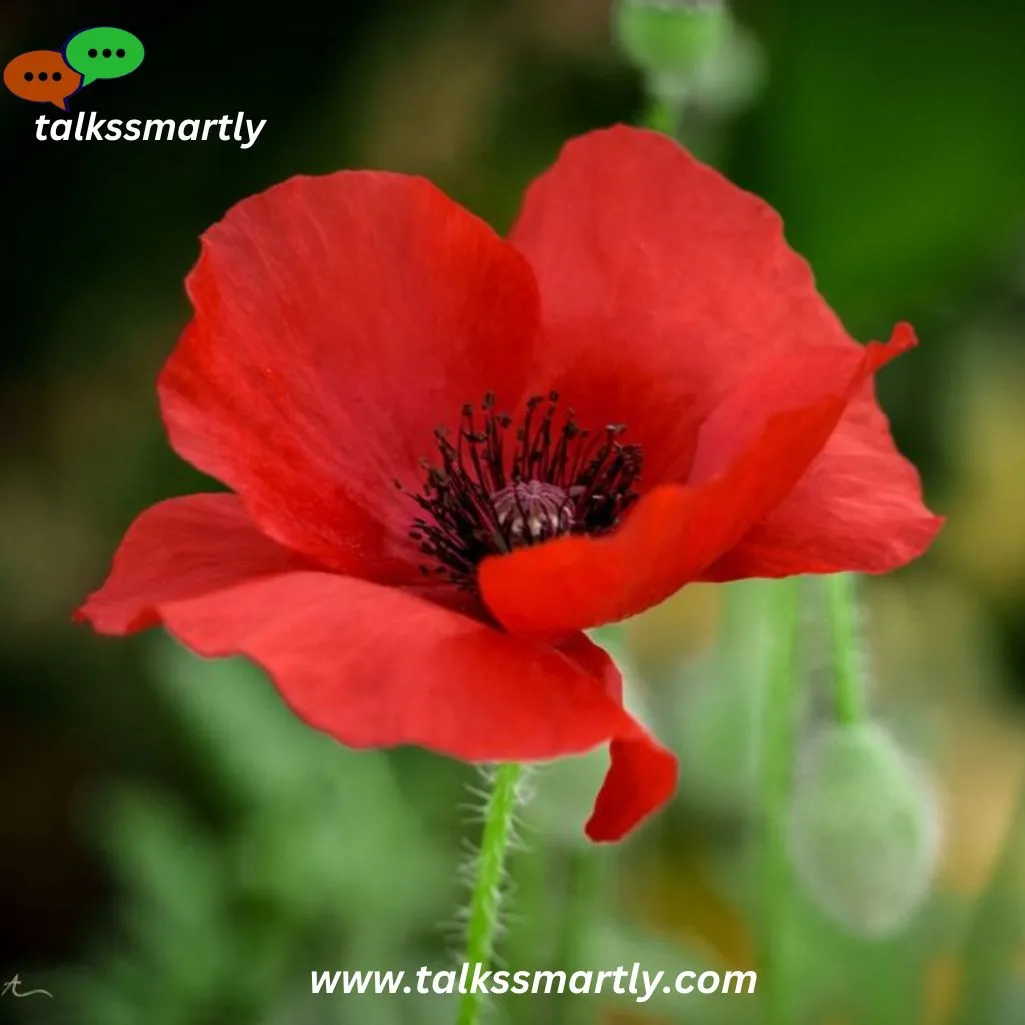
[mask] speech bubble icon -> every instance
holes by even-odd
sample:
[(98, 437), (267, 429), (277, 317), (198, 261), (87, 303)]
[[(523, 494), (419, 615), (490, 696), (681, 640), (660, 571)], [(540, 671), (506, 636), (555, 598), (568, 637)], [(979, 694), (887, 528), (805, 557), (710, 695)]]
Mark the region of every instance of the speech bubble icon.
[(112, 27), (94, 27), (80, 32), (70, 38), (65, 44), (64, 55), (69, 65), (83, 75), (83, 87), (98, 79), (110, 79), (122, 77), (137, 69), (142, 62), (145, 54), (142, 42), (133, 34), (125, 30)]
[(68, 65), (60, 52), (51, 50), (37, 50), (23, 53), (12, 59), (5, 67), (3, 73), (3, 83), (14, 95), (31, 102), (46, 102), (51, 103), (63, 110), (67, 111), (67, 98), (80, 87), (82, 76)]

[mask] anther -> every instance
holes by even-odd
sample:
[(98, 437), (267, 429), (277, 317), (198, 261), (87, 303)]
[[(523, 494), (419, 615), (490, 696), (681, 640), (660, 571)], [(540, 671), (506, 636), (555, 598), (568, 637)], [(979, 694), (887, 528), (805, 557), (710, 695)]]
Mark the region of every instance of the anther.
[[(639, 445), (622, 445), (615, 439), (625, 431), (625, 424), (609, 424), (599, 435), (577, 424), (573, 410), (567, 410), (557, 426), (558, 391), (528, 397), (522, 421), (513, 431), (514, 418), (505, 412), (496, 412), (496, 393), (487, 391), (479, 408), (483, 423), (475, 423), (475, 409), (469, 402), (461, 407), (462, 422), (454, 446), (444, 425), (432, 431), (442, 466), (419, 460), (425, 478), (418, 495), (410, 495), (424, 514), (413, 519), (409, 535), (421, 552), (435, 560), (434, 569), (421, 568), (426, 575), (442, 577), (465, 589), (475, 588), (476, 567), (485, 557), (552, 540), (567, 534), (601, 535), (614, 528), (638, 496), (635, 489), (643, 463)], [(547, 402), (544, 414), (538, 419), (534, 411)], [(395, 486), (409, 495), (398, 480)]]

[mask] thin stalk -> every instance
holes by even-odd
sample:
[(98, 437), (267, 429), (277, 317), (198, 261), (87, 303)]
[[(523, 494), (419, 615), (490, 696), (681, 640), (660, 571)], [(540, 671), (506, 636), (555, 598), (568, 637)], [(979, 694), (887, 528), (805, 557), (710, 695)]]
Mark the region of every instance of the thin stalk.
[[(555, 959), (552, 965), (569, 973), (588, 967), (589, 958), (595, 927), (598, 922), (599, 903), (606, 875), (607, 864), (604, 852), (580, 847), (569, 852), (566, 858), (565, 897)], [(595, 1020), (595, 1010), (587, 1000), (575, 996), (564, 999), (557, 1021), (562, 1025), (585, 1025)]]
[(644, 127), (660, 132), (674, 139), (679, 139), (683, 116), (681, 105), (651, 92), (641, 122)]
[(866, 716), (865, 699), (859, 664), (859, 647), (857, 625), (857, 612), (854, 577), (846, 572), (825, 577), (827, 619), (832, 647), (832, 661), (834, 672), (834, 693), (836, 719), (842, 725), (853, 725), (864, 721)]
[(785, 829), (791, 792), (796, 735), (797, 639), (799, 600), (799, 579), (790, 579), (778, 584), (772, 613), (774, 625), (769, 682), (763, 713), (762, 773), (764, 821), (759, 888), (761, 918), (759, 988), (764, 1000), (764, 1025), (792, 1025), (791, 902), (791, 883)]
[[(479, 963), (486, 969), (491, 962), (502, 899), (502, 883), (517, 803), (517, 787), (524, 767), (516, 763), (499, 766), (495, 771), (491, 791), (486, 810), (481, 844), (471, 896), (466, 941), (466, 961), (472, 967)], [(479, 1025), (482, 1013), (481, 994), (468, 992), (461, 996), (456, 1025)]]

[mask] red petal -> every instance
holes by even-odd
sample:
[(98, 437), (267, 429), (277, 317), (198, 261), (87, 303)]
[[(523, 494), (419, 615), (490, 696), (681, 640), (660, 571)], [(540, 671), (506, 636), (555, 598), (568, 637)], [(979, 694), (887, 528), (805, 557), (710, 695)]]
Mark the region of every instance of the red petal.
[(675, 778), (675, 763), (615, 700), (616, 671), (606, 656), (583, 636), (571, 637), (561, 651), (518, 638), (398, 590), (332, 574), (302, 572), (267, 578), (196, 599), (170, 602), (159, 610), (166, 625), (182, 642), (205, 657), (244, 654), (265, 668), (297, 716), (353, 748), (414, 744), (472, 762), (534, 761), (581, 753), (612, 739), (613, 765), (588, 832), (596, 839), (616, 839), (668, 798)]
[(251, 521), (236, 496), (229, 494), (201, 494), (167, 500), (143, 512), (129, 529), (114, 557), (112, 569), (104, 585), (90, 596), (74, 618), (89, 622), (102, 634), (123, 634), (143, 629), (158, 622), (157, 607), (166, 602), (196, 597), (263, 576), (307, 568), (311, 563), (265, 537)]
[(644, 817), (651, 814), (672, 796), (676, 788), (677, 766), (675, 758), (664, 749), (651, 741), (645, 734), (635, 739), (614, 739), (610, 746), (611, 764), (591, 816), (585, 827), (588, 837), (596, 841), (613, 841), (622, 838)]
[[(763, 201), (738, 188), (664, 135), (618, 126), (569, 141), (554, 166), (531, 186), (510, 240), (530, 259), (540, 284), (547, 341), (541, 360), (545, 378), (577, 385), (572, 399), (582, 424), (621, 422), (628, 424), (627, 440), (644, 443), (647, 484), (685, 480), (694, 448), (687, 443), (688, 434), (750, 371), (802, 346), (834, 346), (847, 352), (855, 346), (816, 289), (809, 266), (786, 245), (779, 216)], [(605, 398), (605, 409), (586, 416), (588, 395)]]
[(419, 555), (405, 534), (417, 509), (393, 488), (396, 477), (414, 491), (422, 476), (417, 459), (435, 454), (432, 432), (440, 423), (455, 426), (464, 402), (478, 402), (492, 389), (503, 406), (513, 406), (524, 390), (538, 327), (538, 297), (532, 273), (524, 258), (482, 223), (422, 179), (368, 172), (293, 178), (237, 205), (203, 237), (202, 256), (186, 282), (196, 314), (162, 374), (159, 388), (164, 417), (173, 446), (188, 462), (233, 487), (262, 528), (278, 541), (347, 573), (355, 557), (363, 558), (367, 578), (394, 579), (380, 562), (401, 559), (414, 574)]
[(879, 573), (895, 570), (920, 556), (931, 544), (944, 521), (923, 506), (918, 471), (894, 449), (885, 416), (877, 409), (870, 382), (853, 404), (823, 450), (788, 497), (729, 552), (702, 572), (701, 580), (714, 581), (848, 571)]
[(811, 348), (782, 358), (738, 387), (705, 422), (695, 458), (692, 482), (689, 486), (662, 485), (643, 497), (618, 530), (604, 538), (570, 537), (485, 560), (478, 573), (482, 597), (498, 620), (511, 631), (550, 637), (627, 618), (669, 597), (732, 547), (787, 496), (830, 437), (850, 401), (871, 373), (913, 343), (913, 336), (899, 332), (890, 346), (871, 345), (864, 349)]
[[(586, 833), (590, 839), (601, 842), (618, 840), (671, 798), (676, 788), (678, 761), (637, 724), (636, 735), (614, 739), (610, 745), (610, 768), (597, 799), (594, 810), (586, 826)], [(614, 663), (604, 650), (590, 642), (584, 634), (575, 634), (559, 648), (598, 678), (605, 681), (606, 693), (618, 704), (622, 705), (622, 678)]]

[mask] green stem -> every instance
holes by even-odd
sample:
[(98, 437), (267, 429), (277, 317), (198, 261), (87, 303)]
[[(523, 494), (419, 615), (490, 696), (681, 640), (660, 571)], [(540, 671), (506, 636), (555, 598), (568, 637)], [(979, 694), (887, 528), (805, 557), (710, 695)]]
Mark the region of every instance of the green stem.
[[(472, 967), (479, 963), (486, 968), (491, 962), (502, 897), (502, 882), (506, 858), (511, 840), (513, 819), (517, 804), (517, 787), (524, 768), (518, 764), (509, 764), (496, 767), (490, 796), (486, 809), (482, 838), (470, 903), (466, 942), (466, 960)], [(482, 1003), (480, 994), (469, 992), (462, 995), (459, 1005), (457, 1025), (478, 1025), (481, 1019)]]
[(859, 664), (856, 599), (854, 577), (846, 572), (825, 577), (827, 618), (832, 647), (836, 720), (842, 725), (855, 725), (867, 717)]
[(797, 659), (797, 636), (800, 580), (792, 579), (779, 583), (773, 610), (775, 626), (768, 687), (763, 713), (762, 765), (764, 821), (760, 885), (761, 921), (759, 989), (764, 997), (764, 1025), (791, 1025), (790, 906), (791, 884), (786, 842), (785, 826), (791, 792), (796, 731), (795, 722)]
[(674, 139), (679, 139), (682, 120), (682, 112), (679, 105), (657, 95), (654, 91), (650, 91), (647, 106), (641, 121), (642, 125), (652, 130), (660, 132)]
[[(570, 851), (566, 858), (565, 897), (553, 966), (571, 972), (588, 967), (594, 929), (607, 867), (605, 852), (586, 847)], [(567, 1001), (558, 1019), (560, 1025), (583, 1025), (594, 1020), (594, 1010), (587, 1001), (575, 997)]]
[(978, 901), (962, 942), (963, 975), (957, 1008), (951, 1019), (951, 1025), (995, 1025), (999, 1018), (1001, 998), (1009, 981), (1015, 975), (1015, 965), (1025, 934), (1022, 915), (1021, 868), (1025, 860), (1025, 778), (1023, 780), (999, 857), (985, 890)]
[(776, 592), (774, 582), (755, 579), (734, 582), (720, 587), (721, 610), (715, 633), (713, 657), (716, 672), (720, 679), (750, 678), (751, 669), (765, 665), (761, 656), (765, 645), (758, 643), (762, 640), (767, 610)]

